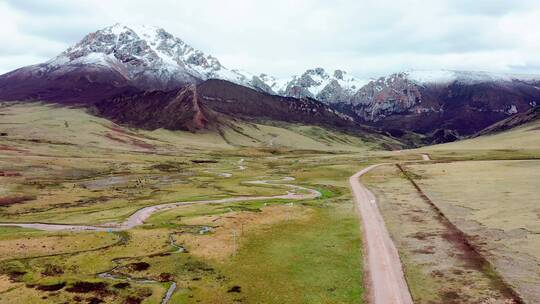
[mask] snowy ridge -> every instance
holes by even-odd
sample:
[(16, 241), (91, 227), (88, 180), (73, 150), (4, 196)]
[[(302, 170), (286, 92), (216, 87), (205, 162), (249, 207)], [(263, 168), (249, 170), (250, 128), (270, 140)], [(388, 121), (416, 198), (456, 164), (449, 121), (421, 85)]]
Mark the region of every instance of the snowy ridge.
[(255, 77), (257, 77), (263, 82), (271, 89), (271, 93), (278, 94), (283, 91), (284, 91), (291, 79), (287, 78), (277, 78), (273, 76), (264, 73), (257, 76)]
[(343, 101), (347, 101), (368, 81), (363, 81), (350, 76), (345, 71), (337, 70), (330, 74), (320, 67), (318, 68), (310, 69), (300, 76), (293, 76), (291, 80), (287, 81), (276, 82), (279, 86), (276, 87), (278, 93), (282, 95), (297, 97), (307, 97), (314, 98), (327, 103)]
[(293, 78), (290, 85), (303, 85), (313, 96), (317, 96), (322, 90), (332, 82), (336, 81), (335, 82), (340, 85), (343, 89), (353, 91), (357, 90), (365, 83), (347, 75), (346, 72), (339, 70), (335, 70), (332, 75), (328, 74), (323, 68), (314, 68), (306, 71), (303, 75), (299, 76), (293, 76)]
[(540, 80), (540, 75), (509, 74), (503, 73), (493, 73), (481, 71), (465, 71), (443, 70), (416, 70), (403, 73), (408, 79), (418, 84), (448, 84), (456, 81), (463, 84), (471, 84), (489, 82), (511, 82), (515, 80), (518, 81), (536, 81)]

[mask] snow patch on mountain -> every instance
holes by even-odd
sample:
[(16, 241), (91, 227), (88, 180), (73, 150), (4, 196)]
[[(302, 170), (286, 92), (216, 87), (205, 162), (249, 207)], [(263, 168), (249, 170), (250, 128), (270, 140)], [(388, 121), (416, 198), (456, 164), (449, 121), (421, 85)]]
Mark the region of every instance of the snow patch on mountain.
[(271, 91), (270, 93), (276, 94), (280, 94), (280, 92), (284, 91), (290, 81), (290, 78), (277, 78), (273, 76), (264, 73), (257, 76), (256, 77), (266, 84)]
[(276, 81), (276, 85), (273, 90), (282, 95), (295, 97), (299, 98), (304, 97), (310, 97), (328, 103), (348, 101), (367, 81), (363, 81), (350, 76), (344, 71), (336, 69), (333, 73), (329, 73), (319, 66), (319, 68), (309, 69), (301, 75), (294, 76), (288, 81)]
[(501, 73), (495, 73), (480, 71), (465, 71), (443, 70), (416, 70), (402, 73), (406, 76), (406, 78), (418, 84), (449, 84), (454, 82), (458, 82), (462, 84), (472, 84), (490, 82), (501, 82), (524, 81), (528, 82), (540, 80), (540, 75), (534, 75), (513, 74)]

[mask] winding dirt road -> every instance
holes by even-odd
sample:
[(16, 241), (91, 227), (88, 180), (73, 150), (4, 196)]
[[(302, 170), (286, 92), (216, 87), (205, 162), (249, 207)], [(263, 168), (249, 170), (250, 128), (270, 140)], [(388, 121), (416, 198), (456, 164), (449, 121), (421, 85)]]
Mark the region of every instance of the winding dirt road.
[(400, 259), (397, 251), (390, 237), (378, 208), (375, 197), (366, 187), (361, 184), (359, 178), (371, 170), (385, 164), (376, 164), (368, 167), (351, 176), (349, 180), (357, 207), (357, 211), (363, 225), (363, 234), (364, 248), (366, 253), (365, 260), (365, 264), (368, 292), (368, 299), (370, 304), (413, 304), (412, 300), (404, 275)]
[[(244, 196), (213, 200), (191, 201), (162, 204), (145, 207), (138, 210), (121, 223), (111, 223), (100, 225), (85, 225), (63, 224), (33, 223), (0, 223), (0, 226), (13, 226), (25, 228), (29, 228), (47, 231), (60, 231), (64, 230), (73, 231), (118, 231), (127, 230), (143, 224), (150, 216), (156, 212), (180, 207), (189, 205), (202, 204), (223, 204), (244, 201), (253, 201), (277, 199), (284, 199), (299, 200), (316, 198), (322, 196), (319, 191), (312, 189), (290, 184), (276, 184), (276, 180), (260, 180), (258, 181), (249, 181), (244, 183), (264, 185), (277, 185), (286, 187), (293, 190), (298, 190), (308, 192), (303, 194), (299, 194), (294, 191), (287, 191), (285, 195), (269, 196)], [(285, 177), (280, 181), (291, 181), (295, 178), (289, 177)]]

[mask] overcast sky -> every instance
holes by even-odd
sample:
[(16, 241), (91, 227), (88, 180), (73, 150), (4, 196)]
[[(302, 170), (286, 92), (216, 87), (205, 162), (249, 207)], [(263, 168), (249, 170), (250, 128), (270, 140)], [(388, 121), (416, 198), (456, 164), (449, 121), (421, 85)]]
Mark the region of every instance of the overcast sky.
[(525, 73), (540, 73), (540, 0), (299, 0), (198, 0), (194, 1), (154, 0), (0, 0), (0, 74), (25, 65), (38, 63), (48, 60), (79, 40), (86, 34), (115, 23), (155, 25), (161, 27), (195, 47), (218, 58), (226, 67), (242, 69), (254, 73), (266, 73), (280, 77), (301, 73), (308, 68), (320, 66), (330, 70), (340, 68), (362, 79), (380, 76), (397, 71), (416, 69), (454, 69)]

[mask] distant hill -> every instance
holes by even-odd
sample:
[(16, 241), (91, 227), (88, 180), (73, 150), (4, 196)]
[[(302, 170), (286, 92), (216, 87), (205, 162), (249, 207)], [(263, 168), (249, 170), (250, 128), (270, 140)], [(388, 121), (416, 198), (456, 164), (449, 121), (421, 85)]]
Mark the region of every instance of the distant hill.
[(415, 71), (394, 74), (372, 81), (358, 91), (351, 100), (334, 104), (340, 111), (353, 117), (358, 121), (382, 128), (394, 134), (398, 135), (404, 131), (410, 131), (425, 135), (425, 144), (456, 140), (472, 135), (489, 126), (514, 114), (525, 112), (536, 106), (540, 98), (540, 76), (504, 74), (497, 74), (482, 72), (448, 71)]
[(191, 85), (180, 89), (167, 91), (146, 91), (125, 93), (110, 99), (106, 99), (92, 105), (98, 115), (108, 118), (115, 122), (134, 127), (152, 130), (163, 128), (173, 130), (182, 130), (194, 132), (201, 130), (213, 130), (219, 132), (222, 128), (235, 126), (233, 121), (243, 121), (256, 123), (271, 124), (289, 123), (322, 127), (355, 136), (374, 143), (386, 143), (382, 146), (388, 148), (403, 146), (402, 144), (376, 129), (358, 124), (351, 118), (338, 112), (327, 105), (318, 101), (307, 98), (301, 99), (271, 95), (226, 81), (220, 80), (209, 80), (197, 85)]
[(484, 135), (494, 134), (502, 132), (517, 127), (524, 125), (528, 123), (540, 120), (540, 106), (537, 106), (525, 112), (516, 114), (510, 117), (496, 123), (488, 127), (473, 135), (472, 137), (476, 137)]

